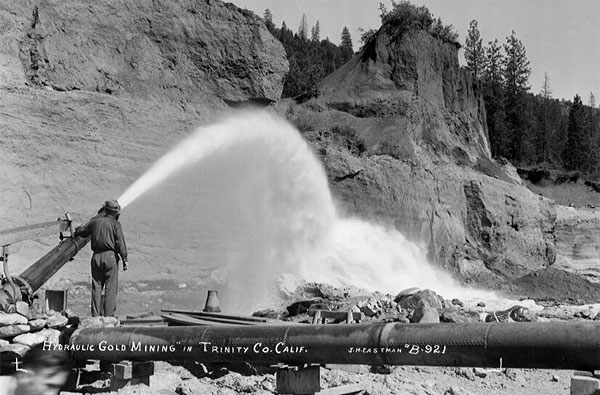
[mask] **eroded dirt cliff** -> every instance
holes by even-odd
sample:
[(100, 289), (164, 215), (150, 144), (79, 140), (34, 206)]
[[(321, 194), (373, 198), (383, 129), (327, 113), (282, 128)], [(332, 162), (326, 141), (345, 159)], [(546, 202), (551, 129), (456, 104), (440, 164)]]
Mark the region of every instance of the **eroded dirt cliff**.
[(487, 282), (518, 277), (553, 264), (556, 258), (554, 234), (555, 209), (550, 201), (527, 190), (511, 164), (497, 162), (491, 158), (485, 123), (485, 112), (479, 88), (469, 72), (458, 65), (458, 45), (435, 38), (423, 30), (409, 30), (398, 35), (393, 26), (384, 25), (352, 60), (324, 80), (320, 88), (320, 96), (304, 104), (303, 108), (287, 110), (319, 149), (331, 180), (332, 189), (348, 214), (363, 216), (394, 226), (413, 239), (427, 243), (431, 260), (455, 272), (464, 279)]
[(133, 1), (122, 3), (107, 0), (90, 3), (45, 1), (33, 2), (19, 8), (18, 39), (19, 56), (27, 79), (38, 85), (47, 86), (60, 91), (82, 90), (112, 94), (126, 93), (142, 97), (163, 100), (169, 98), (181, 101), (182, 107), (188, 102), (209, 103), (221, 100), (242, 100), (250, 98), (277, 100), (281, 94), (283, 78), (288, 66), (281, 45), (267, 30), (259, 18), (228, 3), (203, 1)]
[[(0, 1), (0, 108), (0, 179), (2, 202), (0, 206), (0, 228), (4, 229), (52, 220), (68, 210), (78, 222), (90, 218), (104, 199), (117, 197), (155, 161), (195, 128), (215, 118), (227, 105), (248, 101), (267, 103), (280, 97), (288, 64), (283, 46), (272, 36), (256, 15), (219, 1), (101, 1), (92, 3), (53, 1)], [(169, 263), (169, 253), (143, 243), (144, 235), (139, 231), (142, 218), (122, 218), (130, 236), (133, 259), (139, 262), (131, 267), (132, 276), (164, 277)], [(58, 243), (56, 237), (39, 241), (26, 242), (14, 249), (10, 259), (10, 273), (18, 273)], [(89, 246), (59, 273), (57, 278), (88, 279)]]

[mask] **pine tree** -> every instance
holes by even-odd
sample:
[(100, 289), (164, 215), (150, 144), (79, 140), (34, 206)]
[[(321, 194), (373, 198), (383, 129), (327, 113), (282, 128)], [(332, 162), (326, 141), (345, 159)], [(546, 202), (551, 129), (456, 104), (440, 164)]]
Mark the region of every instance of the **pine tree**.
[(528, 80), (531, 71), (529, 67), (529, 61), (527, 60), (525, 48), (513, 30), (511, 36), (507, 37), (506, 42), (503, 47), (505, 52), (503, 67), (504, 88), (506, 100), (505, 104), (508, 130), (510, 131), (510, 138), (511, 143), (507, 157), (517, 161), (530, 160), (535, 157), (534, 149), (535, 143), (535, 139), (532, 135), (532, 115), (530, 103), (526, 96), (529, 89)]
[(492, 42), (490, 41), (484, 51), (484, 67), (482, 71), (482, 81), (485, 86), (492, 87), (495, 89), (502, 87), (504, 83), (504, 76), (502, 70), (502, 66), (504, 62), (504, 56), (502, 53), (502, 49), (499, 44), (497, 39)]
[(265, 25), (270, 32), (273, 33), (276, 29), (272, 19), (273, 19), (273, 16), (270, 10), (268, 8), (266, 9), (265, 9), (263, 18)]
[(507, 37), (507, 40), (504, 46), (505, 53), (503, 73), (504, 73), (505, 85), (509, 95), (523, 92), (529, 90), (528, 80), (531, 70), (529, 66), (529, 62), (527, 58), (525, 48), (520, 40), (516, 36), (515, 32), (513, 30), (511, 36)]
[(289, 29), (288, 29), (286, 24), (285, 21), (282, 21), (281, 30), (280, 28), (279, 35), (279, 39), (282, 43), (286, 49), (286, 51), (289, 57), (289, 54), (288, 47), (293, 43), (294, 37), (293, 32)]
[(502, 156), (506, 157), (508, 153), (509, 139), (508, 132), (506, 128), (505, 119), (504, 95), (503, 86), (504, 83), (502, 70), (503, 58), (502, 49), (499, 44), (497, 39), (492, 42), (489, 42), (484, 51), (484, 67), (482, 71), (482, 81), (488, 128), (491, 150), (494, 157)]
[(311, 32), (311, 41), (316, 42), (320, 42), (320, 24), (318, 20), (317, 20), (315, 25), (312, 27)]
[(548, 138), (548, 161), (557, 166), (563, 166), (563, 152), (567, 144), (567, 132), (568, 114), (566, 114), (564, 104), (554, 98), (547, 103), (549, 107), (548, 114), (549, 133)]
[(477, 79), (481, 78), (483, 70), (484, 56), (485, 56), (481, 38), (480, 37), (480, 33), (478, 29), (478, 22), (475, 20), (471, 20), (465, 43), (465, 59), (468, 66)]
[(542, 101), (541, 111), (540, 134), (539, 140), (541, 141), (539, 145), (541, 150), (540, 159), (544, 164), (548, 162), (549, 155), (548, 154), (548, 138), (550, 134), (549, 116), (548, 112), (550, 105), (550, 101), (552, 98), (552, 92), (550, 86), (550, 80), (546, 72), (545, 74), (542, 88), (540, 94)]
[(300, 103), (318, 93), (318, 83), (327, 75), (333, 72), (346, 61), (343, 57), (343, 50), (326, 39), (320, 41), (320, 23), (317, 21), (311, 32), (310, 40), (301, 38), (299, 34), (294, 34), (283, 21), (280, 29), (274, 28), (272, 34), (280, 40), (286, 52), (289, 65), (289, 70), (285, 77), (282, 97), (293, 98)]
[(583, 168), (585, 160), (585, 152), (586, 142), (584, 126), (585, 121), (585, 117), (583, 104), (579, 95), (576, 95), (569, 112), (567, 131), (567, 144), (563, 154), (563, 161), (566, 169), (571, 170), (579, 170)]
[(302, 40), (307, 40), (308, 38), (308, 26), (307, 19), (305, 14), (303, 14), (299, 27), (298, 32), (298, 37)]
[(342, 50), (344, 62), (348, 60), (352, 57), (354, 52), (353, 49), (352, 39), (349, 31), (347, 27), (345, 25), (341, 33), (341, 40), (340, 49)]
[(589, 164), (588, 171), (598, 177), (600, 170), (600, 111), (595, 107), (596, 105), (595, 95), (590, 92), (589, 107), (586, 108), (587, 116), (587, 126), (589, 130), (588, 158), (587, 159)]
[(552, 99), (552, 91), (550, 87), (550, 81), (549, 77), (547, 73), (544, 74), (544, 79), (540, 93), (540, 94), (543, 98), (547, 100)]

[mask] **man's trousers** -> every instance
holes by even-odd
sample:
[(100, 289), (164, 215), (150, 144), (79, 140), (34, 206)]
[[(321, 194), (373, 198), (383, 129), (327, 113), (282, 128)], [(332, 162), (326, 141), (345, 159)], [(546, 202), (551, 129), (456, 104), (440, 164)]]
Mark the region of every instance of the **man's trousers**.
[[(116, 304), (118, 284), (118, 264), (116, 259), (116, 255), (114, 251), (106, 251), (99, 253), (94, 253), (91, 260), (92, 287), (91, 308), (92, 317), (101, 316), (113, 316), (116, 309)], [(102, 301), (102, 291), (104, 287), (105, 293), (105, 297)]]

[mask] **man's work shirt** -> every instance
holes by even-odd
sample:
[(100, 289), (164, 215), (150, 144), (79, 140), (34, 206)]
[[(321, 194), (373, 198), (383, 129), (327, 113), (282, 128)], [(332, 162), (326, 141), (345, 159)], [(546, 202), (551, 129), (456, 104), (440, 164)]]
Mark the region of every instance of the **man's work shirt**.
[(123, 261), (127, 262), (127, 249), (121, 226), (118, 220), (110, 215), (100, 215), (93, 218), (87, 223), (76, 230), (76, 235), (84, 237), (91, 236), (91, 248), (96, 253), (101, 253), (107, 251), (114, 251), (120, 255)]

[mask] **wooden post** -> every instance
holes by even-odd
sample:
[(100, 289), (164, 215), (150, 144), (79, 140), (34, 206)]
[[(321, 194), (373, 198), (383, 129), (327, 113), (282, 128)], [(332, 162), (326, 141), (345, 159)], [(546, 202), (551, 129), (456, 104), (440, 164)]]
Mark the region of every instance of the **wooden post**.
[(600, 393), (600, 380), (598, 374), (590, 372), (575, 371), (573, 377), (571, 378), (570, 395), (595, 395)]
[(58, 312), (62, 312), (68, 308), (68, 290), (56, 289), (51, 290), (45, 290), (45, 297), (46, 305), (45, 303), (46, 311), (51, 310)]
[(320, 366), (296, 367), (288, 366), (277, 371), (276, 376), (276, 392), (279, 394), (314, 394), (320, 390)]
[(150, 385), (150, 378), (154, 373), (154, 362), (149, 361), (145, 362), (141, 362), (121, 361), (122, 362), (112, 364), (112, 376), (110, 382), (110, 392), (119, 390), (119, 389), (129, 385), (144, 384), (148, 386)]

